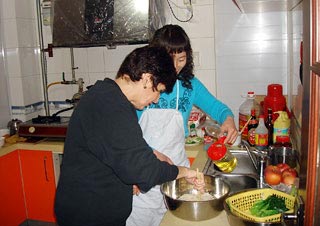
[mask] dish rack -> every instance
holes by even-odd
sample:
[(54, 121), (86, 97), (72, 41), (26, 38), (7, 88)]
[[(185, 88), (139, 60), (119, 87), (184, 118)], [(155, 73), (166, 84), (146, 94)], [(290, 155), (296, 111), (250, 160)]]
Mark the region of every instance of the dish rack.
[(252, 215), (249, 210), (257, 200), (265, 199), (269, 196), (274, 195), (281, 198), (284, 198), (286, 206), (289, 210), (285, 213), (293, 213), (294, 209), (295, 201), (295, 197), (280, 191), (268, 188), (261, 189), (256, 189), (248, 191), (235, 194), (227, 198), (226, 201), (232, 213), (242, 218), (250, 221), (259, 222), (281, 222), (281, 213), (269, 216), (263, 217), (257, 217)]

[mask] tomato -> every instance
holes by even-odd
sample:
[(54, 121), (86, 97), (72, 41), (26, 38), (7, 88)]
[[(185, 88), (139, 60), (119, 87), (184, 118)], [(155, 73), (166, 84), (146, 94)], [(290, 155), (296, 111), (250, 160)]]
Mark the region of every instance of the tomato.
[(285, 170), (290, 168), (290, 166), (288, 164), (284, 163), (280, 163), (276, 165), (280, 170), (281, 172), (285, 171)]
[(269, 184), (270, 185), (278, 185), (281, 181), (281, 173), (280, 169), (276, 166), (272, 165), (270, 165), (266, 167), (264, 172), (265, 182)]
[(285, 170), (282, 172), (282, 177), (286, 177), (284, 176), (288, 175), (292, 176), (297, 177), (297, 175), (298, 175), (296, 170), (294, 168), (290, 168)]

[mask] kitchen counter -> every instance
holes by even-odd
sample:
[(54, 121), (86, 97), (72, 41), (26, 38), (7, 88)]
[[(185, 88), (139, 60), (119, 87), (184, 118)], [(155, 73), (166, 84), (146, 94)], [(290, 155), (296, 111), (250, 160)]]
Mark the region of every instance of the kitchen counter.
[[(175, 216), (169, 211), (167, 211), (160, 225), (161, 226), (176, 226), (180, 225), (187, 226), (209, 226), (218, 225), (229, 226), (226, 213), (227, 212), (223, 211), (217, 216), (211, 219), (203, 221), (189, 221), (181, 219)], [(186, 147), (187, 155), (189, 157), (195, 157), (195, 159), (191, 167), (191, 168), (195, 169), (197, 168), (201, 171), (202, 171), (207, 161), (207, 155), (203, 145), (200, 145), (196, 146)]]
[(63, 141), (48, 140), (44, 139), (36, 142), (19, 142), (14, 144), (10, 144), (6, 143), (4, 146), (0, 148), (0, 157), (11, 152), (15, 150), (21, 149), (32, 150), (48, 150), (53, 152), (54, 153), (62, 154), (63, 153), (63, 149), (64, 143)]
[[(49, 150), (54, 153), (63, 154), (63, 148), (64, 142), (62, 141), (42, 140), (34, 143), (21, 142), (14, 144), (5, 144), (0, 150), (0, 157), (13, 151), (18, 149), (37, 150)], [(165, 215), (160, 225), (161, 226), (169, 226), (182, 225), (186, 226), (190, 225), (191, 226), (205, 226), (222, 225), (227, 226), (229, 225), (225, 211), (222, 211), (219, 215), (214, 218), (208, 220), (202, 221), (187, 221), (174, 216), (169, 210)], [(187, 155), (188, 157), (195, 158), (191, 167), (194, 169), (198, 168), (201, 172), (204, 167), (207, 160), (207, 156), (203, 145), (198, 145), (196, 146), (192, 146), (186, 147)]]

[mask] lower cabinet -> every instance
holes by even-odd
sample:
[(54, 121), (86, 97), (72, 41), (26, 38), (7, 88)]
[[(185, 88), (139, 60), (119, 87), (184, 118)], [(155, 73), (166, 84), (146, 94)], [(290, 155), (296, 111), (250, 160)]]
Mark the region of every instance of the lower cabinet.
[(5, 226), (15, 226), (19, 225), (27, 218), (26, 211), (23, 187), (20, 168), (19, 157), (18, 151), (15, 151), (1, 157), (0, 158), (0, 206), (0, 225)]
[(17, 226), (25, 220), (32, 220), (48, 222), (55, 222), (54, 209), (54, 200), (56, 187), (55, 182), (54, 170), (51, 151), (18, 150), (1, 157), (0, 158), (0, 179), (1, 183), (0, 190), (0, 201), (1, 205), (0, 216), (0, 225), (5, 226)]

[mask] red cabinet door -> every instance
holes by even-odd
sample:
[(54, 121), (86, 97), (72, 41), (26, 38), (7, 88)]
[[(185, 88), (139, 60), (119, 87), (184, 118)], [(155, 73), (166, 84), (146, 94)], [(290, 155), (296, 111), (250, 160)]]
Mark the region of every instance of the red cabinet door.
[(23, 150), (19, 150), (21, 169), (23, 181), (23, 185), (25, 196), (27, 214), (27, 218), (31, 220), (36, 220), (50, 222), (55, 222), (54, 205), (55, 189), (56, 191), (54, 172), (52, 157), (52, 151), (41, 151)]
[(27, 218), (26, 215), (24, 196), (21, 177), (21, 173), (19, 161), (19, 155), (18, 151), (15, 151), (1, 157), (0, 158), (0, 206), (0, 225), (5, 226), (17, 226), (21, 224)]

